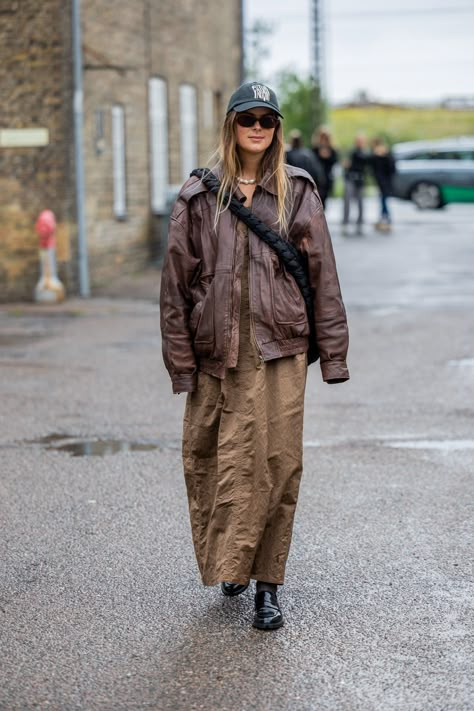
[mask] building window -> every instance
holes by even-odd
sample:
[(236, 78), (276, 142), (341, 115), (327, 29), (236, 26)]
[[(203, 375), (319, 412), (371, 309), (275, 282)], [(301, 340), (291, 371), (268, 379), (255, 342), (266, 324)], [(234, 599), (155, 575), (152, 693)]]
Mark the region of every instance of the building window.
[(113, 189), (114, 203), (113, 208), (116, 219), (125, 219), (127, 215), (126, 198), (126, 179), (125, 142), (125, 120), (123, 107), (115, 104), (112, 108), (112, 141), (113, 163)]
[(179, 94), (180, 98), (180, 118), (181, 140), (181, 165), (182, 181), (187, 180), (192, 170), (197, 167), (197, 110), (196, 91), (194, 87), (188, 84), (184, 84), (180, 86)]
[(154, 77), (149, 80), (149, 114), (151, 163), (151, 206), (154, 213), (164, 213), (166, 209), (167, 192), (169, 183), (168, 164), (168, 122), (167, 89), (166, 82), (162, 78)]

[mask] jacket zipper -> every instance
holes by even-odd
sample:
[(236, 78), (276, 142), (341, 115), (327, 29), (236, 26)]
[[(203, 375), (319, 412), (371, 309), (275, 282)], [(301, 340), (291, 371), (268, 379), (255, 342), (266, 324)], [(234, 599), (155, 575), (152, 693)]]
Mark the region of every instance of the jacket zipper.
[(252, 332), (254, 338), (255, 344), (259, 354), (259, 360), (263, 362), (264, 360), (262, 352), (256, 336), (256, 329), (254, 320), (253, 316), (253, 312), (252, 305), (253, 307), (252, 288), (252, 275), (251, 266), (252, 262), (251, 255), (251, 242), (250, 229), (247, 229), (248, 248), (249, 258), (248, 270), (249, 280), (249, 301), (250, 321)]
[[(234, 315), (234, 309), (235, 299), (234, 294), (235, 290), (233, 281), (230, 287), (230, 298), (231, 302), (230, 315), (230, 322), (231, 326), (230, 331), (227, 336), (224, 352), (224, 363), (227, 363), (228, 357), (232, 353), (230, 353), (232, 345), (232, 326)], [(236, 217), (232, 215), (232, 220), (235, 221), (235, 229), (233, 229), (234, 240), (233, 251), (232, 268), (231, 273), (235, 279), (235, 274), (236, 254), (238, 241), (236, 236), (237, 234), (237, 221)]]

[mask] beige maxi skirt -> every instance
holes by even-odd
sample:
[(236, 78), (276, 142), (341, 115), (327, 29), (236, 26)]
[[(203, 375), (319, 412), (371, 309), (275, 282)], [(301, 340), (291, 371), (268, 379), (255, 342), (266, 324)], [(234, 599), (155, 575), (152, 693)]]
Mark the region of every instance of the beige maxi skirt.
[[(224, 380), (199, 372), (197, 390), (187, 396), (183, 428), (183, 461), (195, 553), (204, 586), (222, 582), (247, 583), (250, 578), (283, 585), (302, 470), (302, 450), (304, 395), (306, 380), (307, 361), (305, 353), (266, 362), (260, 361), (251, 326), (248, 281), (248, 244), (246, 244), (242, 284), (238, 364), (236, 368), (228, 369)], [(247, 240), (246, 230), (239, 229), (239, 233)]]

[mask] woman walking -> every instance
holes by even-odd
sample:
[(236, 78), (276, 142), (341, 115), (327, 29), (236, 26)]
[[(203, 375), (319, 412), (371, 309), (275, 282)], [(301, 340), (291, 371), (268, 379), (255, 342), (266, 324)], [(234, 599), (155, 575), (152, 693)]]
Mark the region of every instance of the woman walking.
[(282, 118), (275, 93), (266, 86), (252, 81), (239, 87), (230, 98), (218, 149), (218, 161), (212, 170), (221, 182), (217, 196), (198, 177), (190, 177), (181, 190), (171, 215), (168, 247), (162, 276), (161, 297), (161, 323), (164, 358), (175, 393), (188, 392), (183, 429), (183, 461), (195, 553), (204, 585), (221, 584), (222, 594), (235, 597), (246, 590), (251, 579), (256, 580), (254, 627), (274, 630), (284, 623), (277, 596), (277, 586), (283, 585), (302, 470), (303, 410), (310, 328), (304, 301), (296, 282), (272, 248), (229, 210), (229, 192), (297, 249), (307, 260), (309, 277), (314, 294), (314, 322), (323, 379), (331, 384), (349, 379), (346, 361), (348, 331), (330, 239), (320, 201), (312, 179), (305, 171), (285, 165)]

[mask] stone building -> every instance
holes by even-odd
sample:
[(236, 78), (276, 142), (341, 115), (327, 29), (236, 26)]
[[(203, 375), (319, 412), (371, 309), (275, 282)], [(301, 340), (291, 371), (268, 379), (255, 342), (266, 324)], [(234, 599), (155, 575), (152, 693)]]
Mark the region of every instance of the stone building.
[[(112, 281), (120, 273), (134, 271), (162, 256), (166, 218), (171, 197), (193, 167), (204, 164), (215, 147), (218, 128), (228, 97), (242, 77), (242, 0), (81, 0), (83, 95), (83, 148), (88, 278), (92, 287)], [(74, 0), (2, 0), (0, 7), (0, 257), (0, 301), (31, 299), (38, 276), (38, 241), (33, 228), (40, 209), (51, 208), (57, 216), (57, 256), (59, 273), (70, 294), (79, 291), (74, 135), (74, 63), (72, 45), (72, 13)]]

